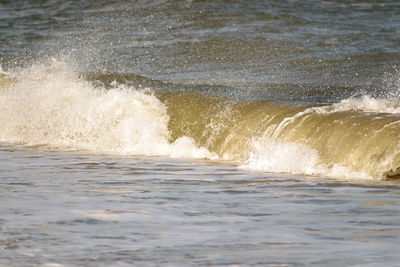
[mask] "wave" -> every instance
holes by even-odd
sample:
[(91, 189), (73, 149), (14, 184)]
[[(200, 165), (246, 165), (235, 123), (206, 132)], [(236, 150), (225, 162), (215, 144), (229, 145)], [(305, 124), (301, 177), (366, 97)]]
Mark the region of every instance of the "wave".
[(246, 100), (196, 92), (182, 89), (165, 90), (162, 82), (153, 81), (136, 75), (97, 73), (77, 74), (68, 64), (55, 60), (48, 64), (39, 64), (18, 71), (0, 72), (0, 141), (36, 145), (44, 145), (65, 149), (76, 149), (118, 154), (221, 159), (234, 161), (243, 168), (275, 172), (340, 177), (376, 178), (395, 177), (400, 175), (399, 131), (400, 127), (400, 102), (397, 98), (379, 99), (367, 95), (343, 100), (335, 104), (322, 106), (296, 106), (263, 100)]
[(150, 155), (162, 155), (178, 157), (213, 158), (217, 157), (204, 148), (195, 147), (194, 140), (184, 136), (169, 143), (168, 116), (166, 108), (149, 90), (140, 90), (122, 85), (117, 85), (113, 88), (108, 90), (94, 87), (90, 82), (80, 79), (65, 63), (54, 61), (50, 66), (42, 65), (36, 65), (19, 73), (7, 79), (12, 81), (8, 86), (1, 83), (3, 88), (0, 92), (0, 103), (2, 110), (0, 117), (0, 140), (4, 142), (16, 142), (28, 145), (36, 145), (41, 144), (54, 146), (66, 149), (80, 149), (111, 153)]
[[(400, 104), (397, 100), (379, 100), (368, 97), (364, 97), (360, 99), (349, 99), (333, 105), (320, 107), (288, 106), (266, 101), (228, 102), (206, 96), (181, 94), (166, 97), (165, 103), (171, 116), (170, 129), (174, 137), (185, 135), (194, 138), (199, 144), (213, 151), (223, 158), (244, 162), (243, 167), (274, 172), (285, 172), (301, 174), (337, 176), (377, 177), (394, 176), (398, 175), (399, 159), (399, 139), (400, 121), (397, 111)], [(382, 111), (375, 112), (380, 105)]]

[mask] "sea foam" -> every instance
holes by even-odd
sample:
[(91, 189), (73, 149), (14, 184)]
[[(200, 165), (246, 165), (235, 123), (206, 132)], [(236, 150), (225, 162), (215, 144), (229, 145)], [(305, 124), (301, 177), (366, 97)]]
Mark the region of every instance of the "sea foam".
[(283, 173), (338, 177), (353, 177), (362, 178), (394, 176), (399, 174), (400, 158), (398, 136), (400, 124), (396, 114), (400, 114), (400, 103), (397, 98), (378, 99), (368, 96), (346, 99), (328, 106), (310, 107), (288, 107), (273, 103), (249, 102), (229, 105), (229, 112), (218, 112), (227, 108), (224, 101), (211, 101), (208, 95), (198, 97), (186, 92), (176, 93), (158, 92), (159, 98), (149, 89), (137, 89), (133, 83), (112, 83), (103, 86), (100, 80), (92, 81), (85, 80), (65, 61), (53, 60), (47, 64), (38, 64), (16, 71), (1, 72), (0, 81), (0, 141), (33, 146), (42, 145), (58, 149), (129, 155), (161, 156), (234, 160), (241, 168)]
[(4, 142), (16, 142), (28, 145), (36, 145), (40, 144), (58, 147), (65, 149), (84, 150), (106, 153), (131, 154), (153, 156), (159, 155), (176, 157), (215, 158), (216, 156), (204, 148), (199, 148), (191, 138), (183, 136), (173, 143), (169, 142), (168, 117), (165, 106), (148, 90), (140, 90), (124, 85), (115, 85), (112, 89), (95, 88), (91, 83), (80, 78), (66, 62), (54, 60), (49, 64), (39, 64), (12, 74), (18, 79), (5, 89), (0, 91), (0, 104), (2, 108), (0, 115), (0, 140)]
[(259, 170), (278, 173), (287, 173), (299, 175), (313, 175), (333, 177), (370, 179), (371, 177), (367, 173), (355, 172), (348, 168), (336, 163), (327, 164), (322, 161), (319, 156), (318, 151), (302, 144), (294, 143), (284, 143), (277, 141), (273, 141), (269, 138), (265, 137), (260, 138), (254, 138), (251, 142), (250, 148), (245, 158), (244, 163), (240, 165), (241, 168), (255, 170)]

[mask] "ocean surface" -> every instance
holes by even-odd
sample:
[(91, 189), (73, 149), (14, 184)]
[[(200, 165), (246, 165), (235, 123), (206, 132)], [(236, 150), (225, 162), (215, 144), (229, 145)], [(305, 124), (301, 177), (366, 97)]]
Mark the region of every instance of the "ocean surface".
[(11, 266), (360, 266), (398, 266), (400, 259), (400, 3), (396, 0), (364, 1), (347, 0), (221, 1), (193, 0), (181, 1), (161, 0), (139, 1), (75, 1), (69, 0), (9, 1), (0, 1), (0, 265)]

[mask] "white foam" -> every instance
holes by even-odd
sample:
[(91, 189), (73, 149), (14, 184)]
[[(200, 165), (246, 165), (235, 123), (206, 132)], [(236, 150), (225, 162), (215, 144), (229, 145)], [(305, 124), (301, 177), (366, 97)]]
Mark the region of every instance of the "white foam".
[(368, 95), (363, 96), (358, 98), (350, 98), (343, 100), (338, 103), (329, 106), (317, 107), (313, 107), (306, 110), (305, 113), (316, 112), (321, 114), (325, 114), (337, 112), (353, 111), (364, 112), (384, 113), (395, 114), (400, 114), (400, 103), (399, 99), (395, 98), (380, 99), (372, 97)]
[(122, 219), (120, 215), (104, 210), (71, 210), (71, 213), (84, 216), (89, 218), (101, 221), (121, 221)]
[(64, 265), (57, 263), (45, 263), (44, 266), (49, 267), (60, 267), (64, 266)]
[(246, 169), (259, 170), (278, 173), (287, 173), (301, 175), (316, 175), (329, 177), (348, 178), (372, 178), (364, 173), (358, 173), (338, 164), (328, 163), (323, 163), (320, 159), (317, 151), (304, 145), (295, 143), (287, 143), (275, 142), (268, 138), (263, 137), (261, 138), (254, 138), (251, 143), (249, 151), (243, 163), (240, 167)]
[(188, 137), (182, 137), (171, 144), (169, 140), (168, 122), (169, 118), (164, 105), (149, 91), (143, 90), (139, 91), (134, 88), (118, 85), (113, 89), (108, 90), (95, 88), (90, 83), (79, 78), (77, 74), (65, 63), (54, 60), (48, 65), (36, 65), (22, 71), (15, 76), (19, 79), (7, 89), (0, 92), (0, 104), (2, 108), (0, 115), (0, 140), (7, 142), (18, 142), (29, 145), (43, 144), (57, 147), (88, 150), (99, 152), (126, 154), (148, 155), (152, 156), (159, 155), (177, 157), (212, 158), (217, 157), (206, 149), (197, 147), (194, 141)]

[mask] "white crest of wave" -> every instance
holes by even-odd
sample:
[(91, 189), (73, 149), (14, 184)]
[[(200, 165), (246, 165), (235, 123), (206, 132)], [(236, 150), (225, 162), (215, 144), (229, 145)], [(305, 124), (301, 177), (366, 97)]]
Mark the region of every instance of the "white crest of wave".
[(325, 111), (330, 112), (353, 111), (372, 112), (377, 113), (381, 113), (400, 114), (400, 103), (399, 99), (395, 98), (380, 99), (376, 98), (366, 95), (359, 98), (351, 98), (343, 100), (340, 102), (328, 107), (325, 107)]
[(304, 145), (295, 143), (284, 143), (270, 140), (270, 138), (262, 137), (252, 139), (249, 151), (244, 162), (240, 167), (245, 169), (260, 170), (270, 172), (295, 174), (300, 175), (316, 175), (328, 177), (345, 178), (353, 178), (370, 179), (371, 177), (364, 173), (355, 172), (348, 168), (334, 163), (328, 164), (321, 161), (317, 151)]
[(0, 140), (4, 142), (17, 142), (29, 145), (36, 145), (41, 144), (65, 148), (89, 150), (97, 152), (144, 155), (162, 155), (176, 157), (215, 158), (207, 149), (197, 147), (192, 139), (188, 137), (181, 137), (173, 143), (169, 142), (168, 122), (169, 118), (164, 105), (153, 95), (148, 91), (140, 91), (121, 85), (109, 90), (96, 88), (89, 82), (82, 79), (65, 63), (54, 60), (51, 64), (33, 66), (13, 75), (18, 80), (4, 90), (0, 90)]
[(400, 71), (396, 70), (394, 74), (387, 73), (383, 81), (385, 86), (378, 93), (378, 97), (373, 97), (369, 95), (363, 95), (360, 97), (353, 97), (343, 100), (338, 103), (328, 106), (323, 107), (315, 108), (316, 111), (320, 113), (329, 113), (345, 111), (372, 112), (377, 113), (400, 114)]

